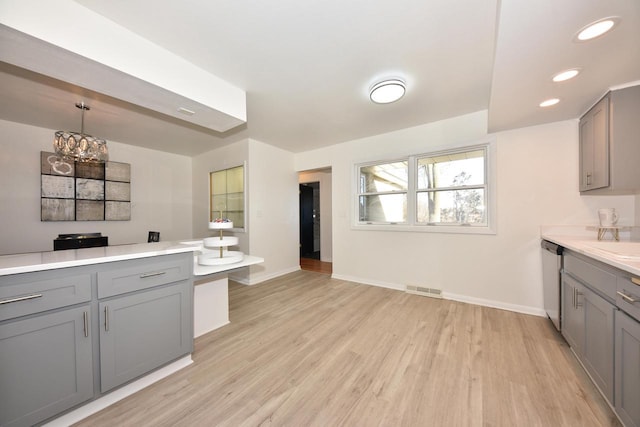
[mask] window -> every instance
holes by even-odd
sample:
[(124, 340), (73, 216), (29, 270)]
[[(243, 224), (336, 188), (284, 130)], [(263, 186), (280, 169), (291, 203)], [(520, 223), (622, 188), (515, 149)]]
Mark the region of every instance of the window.
[(417, 208), (416, 223), (432, 225), (439, 224), (470, 225), (487, 226), (486, 211), (485, 148), (470, 151), (452, 152), (417, 158)]
[(245, 225), (244, 165), (223, 170), (210, 172), (210, 211), (209, 220), (212, 221), (220, 217), (227, 218), (233, 221), (234, 229), (244, 229)]
[(359, 194), (359, 220), (370, 223), (406, 223), (407, 219), (408, 164), (407, 160), (398, 162), (374, 164), (360, 167), (359, 180), (360, 189)]
[(378, 162), (356, 165), (357, 183), (356, 201), (357, 207), (356, 228), (391, 230), (493, 233), (492, 190), (495, 185), (491, 185), (493, 175), (489, 169), (492, 147), (491, 142), (486, 144), (412, 156), (387, 162)]

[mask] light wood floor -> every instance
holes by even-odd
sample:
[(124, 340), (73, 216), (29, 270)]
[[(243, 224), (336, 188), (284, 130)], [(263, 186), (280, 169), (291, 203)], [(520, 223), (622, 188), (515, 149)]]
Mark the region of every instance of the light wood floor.
[(192, 365), (78, 424), (84, 426), (511, 426), (600, 426), (619, 425), (610, 409), (591, 384), (566, 345), (547, 319), (340, 281), (318, 273), (300, 271), (252, 287), (230, 283), (230, 324), (197, 339)]
[(309, 258), (300, 258), (300, 266), (302, 270), (311, 271), (327, 274), (332, 274), (332, 263)]

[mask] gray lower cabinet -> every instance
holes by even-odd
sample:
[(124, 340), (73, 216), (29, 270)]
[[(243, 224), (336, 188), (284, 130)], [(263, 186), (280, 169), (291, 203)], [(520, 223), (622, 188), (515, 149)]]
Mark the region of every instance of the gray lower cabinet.
[(92, 346), (90, 333), (91, 305), (86, 305), (3, 323), (0, 326), (0, 426), (29, 426), (44, 420), (93, 397), (93, 389)]
[(621, 311), (617, 311), (616, 316), (616, 363), (615, 367), (616, 389), (615, 410), (626, 427), (640, 427), (640, 323)]
[(584, 311), (581, 304), (578, 303), (578, 298), (582, 293), (584, 286), (567, 274), (563, 274), (562, 277), (562, 334), (565, 338), (570, 346), (577, 352), (581, 353), (584, 346)]
[(181, 253), (60, 269), (0, 276), (0, 426), (29, 426), (46, 421), (102, 394), (192, 352), (193, 348), (193, 284), (192, 279), (193, 253)]
[(593, 380), (611, 404), (614, 402), (614, 324), (615, 306), (585, 287), (583, 297), (585, 334), (582, 355), (583, 364)]
[[(614, 319), (616, 308), (612, 303), (590, 288), (608, 291), (600, 282), (596, 285), (586, 286), (591, 284), (587, 277), (603, 279), (609, 277), (596, 267), (584, 264), (583, 260), (574, 258), (569, 254), (565, 259), (565, 271), (562, 276), (562, 315), (563, 335), (593, 380), (607, 399), (613, 404), (614, 397)], [(571, 275), (580, 277), (584, 282), (580, 282)], [(613, 276), (613, 289), (615, 292), (615, 276)]]
[(192, 348), (193, 336), (192, 327), (190, 284), (185, 281), (174, 284), (99, 302), (100, 317), (100, 352), (101, 392), (105, 392), (181, 356), (190, 352)]

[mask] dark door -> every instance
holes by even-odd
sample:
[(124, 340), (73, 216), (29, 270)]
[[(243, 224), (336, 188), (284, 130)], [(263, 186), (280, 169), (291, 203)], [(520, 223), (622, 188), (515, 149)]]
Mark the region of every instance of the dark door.
[(300, 217), (300, 256), (311, 255), (314, 253), (314, 231), (313, 226), (314, 222), (313, 213), (313, 188), (304, 184), (299, 184), (299, 191)]

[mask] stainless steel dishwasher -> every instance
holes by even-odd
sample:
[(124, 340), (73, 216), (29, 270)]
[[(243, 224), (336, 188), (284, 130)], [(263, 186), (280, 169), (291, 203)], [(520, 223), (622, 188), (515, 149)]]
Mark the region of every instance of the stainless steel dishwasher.
[(546, 240), (541, 240), (543, 283), (543, 294), (544, 308), (548, 316), (558, 331), (561, 331), (561, 272), (563, 265), (562, 257), (563, 247)]

